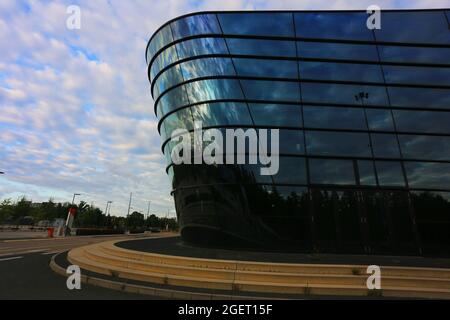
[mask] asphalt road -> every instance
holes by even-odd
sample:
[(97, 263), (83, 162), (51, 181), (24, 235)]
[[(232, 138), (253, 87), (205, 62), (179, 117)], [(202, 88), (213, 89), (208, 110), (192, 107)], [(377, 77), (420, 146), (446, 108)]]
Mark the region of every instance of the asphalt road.
[(9, 239), (0, 241), (0, 259), (5, 256), (12, 255), (18, 255), (30, 253), (45, 253), (50, 255), (76, 247), (87, 245), (93, 243), (116, 239), (132, 239), (137, 237), (135, 235), (127, 236), (122, 235), (118, 236), (83, 236), (79, 237), (57, 238), (24, 239)]
[(97, 242), (123, 238), (129, 239), (135, 236), (122, 237), (115, 237), (77, 237), (62, 239), (37, 239), (15, 240), (6, 240), (0, 241), (0, 300), (11, 299), (49, 299), (53, 300), (66, 299), (77, 299), (92, 300), (111, 299), (115, 300), (142, 299), (158, 299), (152, 297), (125, 293), (82, 284), (81, 290), (68, 290), (66, 284), (66, 278), (56, 274), (49, 268), (49, 262), (53, 254), (67, 250), (71, 248)]
[(66, 278), (58, 275), (53, 272), (48, 265), (51, 256), (38, 253), (32, 253), (19, 256), (0, 258), (0, 300), (32, 299), (41, 300), (45, 299), (52, 300), (100, 300), (107, 299), (109, 300), (150, 299), (151, 297), (130, 294), (101, 288), (84, 284), (81, 284), (81, 290), (68, 290), (66, 284)]

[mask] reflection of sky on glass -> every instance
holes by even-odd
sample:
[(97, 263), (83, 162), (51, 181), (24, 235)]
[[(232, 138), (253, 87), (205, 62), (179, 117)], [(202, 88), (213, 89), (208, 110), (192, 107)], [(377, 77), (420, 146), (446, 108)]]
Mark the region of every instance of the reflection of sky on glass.
[(306, 131), (306, 136), (307, 152), (311, 155), (342, 156), (371, 157), (369, 138), (368, 133), (335, 132)]
[(377, 171), (378, 178), (380, 186), (404, 186), (405, 184), (404, 178), (402, 170), (401, 163), (400, 162), (386, 161), (376, 161), (375, 163)]
[(409, 162), (405, 162), (405, 166), (407, 174), (410, 187), (415, 188), (429, 188), (444, 189), (448, 189), (450, 182), (450, 164), (440, 163), (431, 163)]
[(311, 180), (312, 183), (317, 184), (355, 184), (354, 170), (352, 161), (348, 160), (317, 159), (310, 159), (309, 161)]
[(403, 135), (399, 135), (400, 144), (404, 158), (416, 159), (435, 160), (443, 160), (450, 161), (450, 137), (428, 136)]

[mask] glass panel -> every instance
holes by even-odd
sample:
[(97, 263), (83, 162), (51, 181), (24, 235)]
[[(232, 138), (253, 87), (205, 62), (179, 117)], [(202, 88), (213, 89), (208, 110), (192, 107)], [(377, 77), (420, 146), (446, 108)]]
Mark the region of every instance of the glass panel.
[(296, 57), (296, 53), (295, 42), (291, 41), (264, 40), (250, 39), (238, 39), (230, 38), (226, 40), (229, 50), (231, 54), (246, 55), (270, 56), (277, 57), (275, 56), (288, 57)]
[(380, 186), (398, 186), (402, 187), (405, 186), (405, 182), (402, 170), (401, 164), (400, 162), (386, 161), (376, 161), (375, 163), (378, 175), (378, 179)]
[(196, 15), (183, 18), (175, 21), (171, 24), (175, 40), (193, 35), (208, 34), (221, 34), (220, 28), (218, 24), (216, 16), (213, 14), (203, 14), (201, 15)]
[[(242, 174), (241, 178), (239, 179), (244, 183), (260, 183), (271, 184), (273, 183), (272, 178), (272, 176), (266, 175), (261, 175), (261, 166), (259, 165), (240, 165), (237, 167), (241, 168)], [(280, 169), (281, 171), (281, 167), (280, 165)]]
[(436, 163), (414, 162), (405, 162), (405, 167), (410, 187), (413, 188), (436, 189), (441, 189), (450, 190), (450, 164), (446, 163)]
[(337, 59), (350, 60), (355, 61), (359, 60), (370, 61), (378, 61), (378, 54), (375, 45), (369, 45), (349, 44), (333, 43), (308, 42), (297, 42), (299, 56), (303, 58)]
[(280, 163), (279, 172), (275, 175), (273, 177), (275, 183), (286, 184), (306, 184), (306, 167), (304, 158), (292, 157), (280, 157)]
[(371, 134), (371, 137), (373, 146), (374, 156), (382, 158), (400, 158), (400, 153), (397, 140), (395, 135), (387, 134)]
[(167, 137), (170, 138), (173, 131), (180, 129), (192, 130), (193, 128), (192, 117), (191, 113), (190, 108), (186, 108), (177, 111), (169, 116), (163, 120), (162, 126), (164, 126)]
[(178, 54), (180, 59), (201, 55), (212, 54), (228, 54), (224, 39), (220, 38), (200, 38), (198, 39), (193, 39), (189, 40), (176, 44)]
[(367, 28), (366, 23), (368, 17), (366, 13), (360, 12), (312, 12), (308, 13), (294, 13), (297, 37), (312, 38), (337, 39), (352, 40), (374, 40), (372, 31)]
[(289, 217), (309, 217), (308, 210), (309, 197), (308, 196), (308, 189), (304, 187), (278, 186), (274, 189), (276, 193), (276, 199), (273, 199), (273, 203), (274, 201), (278, 207), (277, 214), (282, 216)]
[(152, 58), (157, 52), (159, 50), (166, 45), (173, 41), (172, 34), (170, 27), (170, 25), (167, 25), (159, 31), (158, 32), (151, 41), (147, 52), (147, 63), (151, 63), (150, 62)]
[(298, 83), (293, 82), (271, 81), (242, 80), (241, 82), (247, 99), (255, 100), (276, 101), (292, 101), (299, 102), (300, 98), (299, 87)]
[(172, 149), (173, 148), (170, 148), (171, 145), (170, 140), (164, 147), (164, 155), (166, 160), (166, 164), (169, 165), (172, 163), (171, 155), (170, 153)]
[[(187, 133), (189, 134), (185, 134), (181, 135), (181, 139), (178, 134), (178, 138), (174, 140), (169, 140), (164, 147), (164, 154), (168, 163), (172, 163), (172, 151), (175, 146), (183, 141), (183, 139), (190, 139), (191, 145), (192, 148), (193, 138), (193, 133)], [(169, 138), (171, 137), (167, 137), (167, 139)]]
[(400, 144), (404, 158), (416, 159), (435, 160), (446, 160), (450, 161), (450, 137), (428, 136), (400, 135), (399, 136)]
[(366, 112), (368, 120), (369, 129), (371, 130), (390, 131), (394, 131), (394, 125), (392, 117), (391, 110), (381, 109), (366, 109)]
[[(297, 155), (304, 154), (304, 144), (303, 131), (297, 130), (289, 130), (281, 129), (279, 132), (279, 154), (290, 154)], [(269, 141), (269, 145), (273, 145), (270, 143)]]
[(405, 62), (426, 63), (437, 64), (435, 63), (445, 64), (449, 63), (448, 57), (450, 56), (450, 48), (437, 48), (415, 47), (382, 46), (379, 46), (380, 56), (382, 61), (395, 62)]
[(218, 15), (221, 26), (224, 34), (233, 35), (233, 34), (240, 35), (250, 35), (273, 36), (283, 36), (294, 37), (294, 33), (293, 22), (291, 13), (224, 13)]
[(450, 134), (450, 112), (425, 111), (421, 111), (393, 110), (394, 115), (398, 131), (410, 132), (441, 133), (446, 134)]
[(173, 110), (179, 107), (184, 106), (190, 104), (186, 94), (185, 86), (181, 86), (170, 90), (163, 95), (161, 97), (158, 103), (157, 108), (157, 115), (160, 120), (164, 115)]
[(398, 83), (411, 84), (434, 85), (450, 85), (450, 69), (446, 68), (432, 68), (422, 67), (400, 66), (384, 66), (384, 71), (385, 75), (386, 83)]
[(298, 79), (297, 63), (294, 61), (272, 60), (246, 59), (240, 59), (234, 58), (233, 61), (238, 75), (243, 76), (265, 77), (282, 78)]
[(306, 131), (306, 141), (308, 154), (315, 155), (326, 155), (363, 157), (371, 157), (369, 138), (368, 134), (364, 133), (334, 132)]
[(265, 104), (249, 104), (250, 110), (254, 121), (257, 126), (264, 126), (287, 127), (302, 127), (302, 119), (301, 110), (300, 106), (296, 105)]
[(152, 81), (158, 73), (164, 68), (166, 67), (170, 64), (176, 62), (178, 59), (177, 53), (175, 49), (176, 48), (172, 46), (161, 52), (157, 57), (151, 67), (151, 71), (150, 72)]
[(197, 59), (180, 64), (180, 67), (183, 73), (184, 79), (185, 81), (201, 77), (213, 76), (228, 75), (235, 75), (233, 65), (231, 59), (227, 58), (204, 58), (200, 59)]
[(450, 194), (442, 192), (414, 192), (412, 195), (412, 200), (421, 241), (424, 247), (424, 251), (427, 253), (439, 254), (444, 255), (448, 252), (448, 248), (450, 245), (450, 233), (448, 232), (450, 229)]
[(319, 107), (305, 106), (303, 111), (305, 122), (305, 127), (312, 128), (346, 129), (362, 129), (366, 130), (367, 128), (365, 121), (364, 113), (364, 109), (354, 108), (330, 107)]
[(171, 183), (172, 182), (173, 182), (174, 175), (173, 168), (174, 167), (170, 167), (168, 170), (168, 175)]
[(227, 79), (217, 79), (215, 80), (206, 80), (193, 82), (186, 85), (187, 90), (189, 98), (191, 103), (214, 100), (227, 99), (243, 99), (242, 91), (237, 80)]
[(450, 44), (450, 34), (448, 31), (448, 24), (442, 11), (410, 11), (406, 12), (382, 12), (382, 28), (379, 30), (374, 30), (377, 41), (387, 41), (409, 43), (425, 43)]
[(336, 63), (318, 62), (310, 62), (302, 61), (299, 62), (300, 68), (300, 75), (302, 79), (334, 80), (341, 81), (352, 81), (375, 82), (383, 83), (383, 79), (380, 66), (379, 65), (361, 64)]
[(450, 109), (450, 90), (443, 89), (413, 88), (391, 87), (387, 87), (388, 89), (392, 105), (402, 107), (434, 108)]
[(312, 190), (312, 202), (314, 213), (314, 223), (316, 231), (316, 236), (315, 247), (328, 252), (336, 250), (338, 241), (337, 238), (338, 223), (337, 218), (338, 218), (334, 209), (338, 196), (336, 191)]
[(180, 69), (178, 65), (175, 65), (161, 74), (156, 80), (156, 82), (154, 88), (154, 98), (157, 99), (161, 93), (173, 86), (180, 83), (184, 80)]
[(193, 115), (195, 121), (202, 121), (204, 127), (210, 126), (225, 125), (251, 125), (252, 123), (246, 104), (240, 103), (227, 102), (225, 103), (216, 103), (197, 105), (192, 107), (192, 111)]
[(359, 172), (360, 185), (376, 186), (376, 180), (374, 168), (374, 162), (372, 161), (360, 160), (357, 161)]
[(325, 184), (348, 185), (355, 185), (355, 180), (353, 162), (350, 160), (321, 159), (310, 159), (309, 162), (311, 183), (316, 184)]
[(356, 100), (354, 96), (361, 92), (369, 93), (369, 98), (364, 100), (364, 105), (389, 105), (386, 94), (386, 88), (379, 86), (365, 86), (334, 84), (303, 83), (301, 85), (304, 102), (330, 103), (334, 103), (356, 105), (361, 105), (361, 102)]

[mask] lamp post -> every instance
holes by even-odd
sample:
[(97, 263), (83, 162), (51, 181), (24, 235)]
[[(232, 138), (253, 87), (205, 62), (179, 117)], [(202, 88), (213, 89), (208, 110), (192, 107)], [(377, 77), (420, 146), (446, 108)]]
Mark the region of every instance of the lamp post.
[(68, 213), (65, 225), (65, 230), (64, 234), (66, 237), (69, 233), (70, 235), (70, 230), (72, 226), (76, 212), (76, 210), (74, 207), (75, 197), (80, 195), (82, 195), (78, 193), (74, 193), (73, 196), (72, 203)]
[(74, 193), (73, 196), (72, 205), (74, 205), (75, 198), (76, 196), (80, 196), (82, 194), (76, 193)]
[(147, 219), (148, 219), (150, 211), (150, 209), (151, 201), (148, 202)]
[(112, 201), (107, 201), (105, 212), (105, 215), (109, 214), (108, 213), (108, 205), (110, 208), (110, 204), (112, 204)]

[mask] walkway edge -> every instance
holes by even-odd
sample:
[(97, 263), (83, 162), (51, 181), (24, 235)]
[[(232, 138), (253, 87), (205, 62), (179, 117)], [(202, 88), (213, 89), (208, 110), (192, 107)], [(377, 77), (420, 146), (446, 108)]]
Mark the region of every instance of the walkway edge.
[[(277, 300), (280, 298), (263, 297), (241, 296), (226, 295), (207, 293), (190, 292), (171, 289), (164, 289), (147, 286), (142, 286), (119, 281), (113, 281), (95, 277), (83, 275), (81, 275), (81, 282), (87, 284), (118, 291), (129, 293), (146, 295), (168, 299), (193, 300)], [(65, 254), (67, 251), (52, 255), (49, 265), (52, 271), (63, 277), (68, 277), (65, 269), (56, 263), (56, 257), (61, 254)]]

